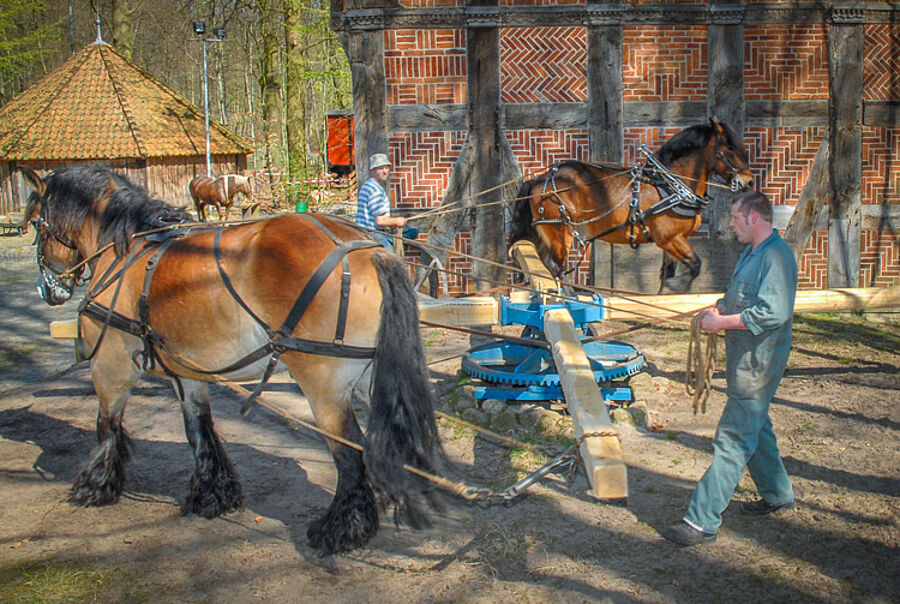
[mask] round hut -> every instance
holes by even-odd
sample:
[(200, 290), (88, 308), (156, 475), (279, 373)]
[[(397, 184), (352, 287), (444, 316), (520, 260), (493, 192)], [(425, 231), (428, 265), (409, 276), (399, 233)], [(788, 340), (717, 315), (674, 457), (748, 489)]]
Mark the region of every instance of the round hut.
[[(65, 166), (86, 163), (100, 163), (117, 169), (134, 182), (143, 186), (153, 195), (176, 205), (189, 206), (191, 202), (187, 184), (194, 176), (206, 173), (204, 112), (182, 96), (124, 57), (111, 46), (100, 41), (89, 45), (0, 109), (0, 213), (7, 214), (21, 211), (29, 193), (18, 169), (23, 165), (42, 172)], [(212, 175), (231, 173), (243, 174), (247, 167), (247, 157), (253, 150), (251, 143), (218, 123), (209, 122)]]

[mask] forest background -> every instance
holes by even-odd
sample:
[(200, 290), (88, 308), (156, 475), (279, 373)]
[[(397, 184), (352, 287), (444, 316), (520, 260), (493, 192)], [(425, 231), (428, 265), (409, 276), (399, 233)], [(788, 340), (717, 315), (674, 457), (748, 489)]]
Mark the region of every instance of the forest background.
[(4, 105), (86, 45), (98, 40), (98, 24), (102, 40), (202, 109), (204, 105), (202, 45), (192, 27), (193, 21), (205, 22), (207, 40), (218, 27), (227, 31), (222, 41), (207, 43), (210, 117), (253, 142), (257, 150), (249, 159), (250, 170), (288, 172), (292, 181), (324, 173), (326, 166), (325, 114), (330, 110), (352, 108), (352, 87), (348, 60), (335, 34), (329, 29), (329, 6), (321, 0), (0, 0), (0, 106)]

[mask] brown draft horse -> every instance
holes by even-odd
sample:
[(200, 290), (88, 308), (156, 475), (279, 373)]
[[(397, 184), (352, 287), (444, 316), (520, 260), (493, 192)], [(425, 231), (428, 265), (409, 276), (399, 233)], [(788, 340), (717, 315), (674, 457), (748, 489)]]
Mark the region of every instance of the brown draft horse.
[[(581, 247), (596, 239), (616, 244), (630, 243), (633, 247), (651, 241), (664, 250), (660, 292), (667, 288), (676, 292), (687, 292), (693, 279), (700, 273), (701, 261), (685, 238), (701, 225), (701, 211), (709, 201), (706, 197), (709, 177), (714, 173), (731, 184), (733, 191), (752, 188), (753, 180), (745, 150), (737, 145), (735, 136), (727, 125), (712, 118), (711, 123), (692, 126), (675, 135), (661, 147), (655, 156), (659, 163), (647, 162), (640, 171), (631, 171), (627, 168), (568, 160), (555, 165), (547, 172), (523, 184), (514, 207), (510, 243), (526, 238), (535, 244), (543, 261), (557, 277), (565, 272), (569, 251), (575, 242)], [(688, 274), (677, 274), (677, 265), (669, 255), (688, 268)]]
[(226, 221), (228, 213), (233, 204), (237, 193), (242, 193), (249, 198), (252, 194), (248, 177), (234, 174), (228, 174), (215, 178), (209, 178), (205, 176), (196, 176), (189, 182), (189, 190), (196, 208), (199, 220), (203, 222), (207, 220), (205, 206), (210, 205), (215, 206), (220, 222), (223, 218), (223, 208)]
[[(352, 226), (337, 217), (290, 215), (240, 225), (192, 227), (186, 213), (153, 198), (106, 168), (93, 166), (59, 169), (43, 179), (29, 170), (28, 179), (33, 189), (26, 214), (35, 226), (40, 291), (47, 304), (58, 305), (70, 298), (74, 283), (88, 281), (90, 286), (79, 309), (80, 348), (91, 361), (90, 370), (99, 401), (97, 432), (99, 443), (74, 480), (68, 500), (81, 506), (114, 504), (122, 493), (130, 441), (121, 423), (130, 387), (146, 372), (167, 375), (175, 386), (196, 465), (183, 510), (210, 518), (235, 510), (243, 503), (237, 475), (213, 427), (207, 385), (211, 371), (235, 381), (266, 380), (272, 369), (283, 362), (310, 401), (319, 428), (365, 446), (365, 453), (328, 439), (339, 477), (334, 498), (326, 513), (307, 528), (309, 543), (324, 555), (364, 546), (379, 530), (379, 501), (396, 506), (395, 519), (417, 528), (429, 524), (423, 504), (434, 501), (430, 486), (401, 468), (404, 463), (428, 471), (439, 451), (427, 368), (424, 361), (415, 296), (404, 264)], [(371, 406), (367, 433), (363, 436), (351, 405), (351, 395), (367, 388)], [(90, 279), (80, 278), (85, 264), (91, 267)]]

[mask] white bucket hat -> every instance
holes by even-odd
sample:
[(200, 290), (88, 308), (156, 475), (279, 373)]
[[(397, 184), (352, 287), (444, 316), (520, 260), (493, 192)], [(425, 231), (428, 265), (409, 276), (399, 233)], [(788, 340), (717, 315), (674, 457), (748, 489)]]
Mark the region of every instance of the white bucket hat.
[(385, 166), (390, 166), (391, 164), (386, 154), (381, 153), (377, 153), (370, 156), (369, 161), (369, 166), (370, 170), (378, 168)]

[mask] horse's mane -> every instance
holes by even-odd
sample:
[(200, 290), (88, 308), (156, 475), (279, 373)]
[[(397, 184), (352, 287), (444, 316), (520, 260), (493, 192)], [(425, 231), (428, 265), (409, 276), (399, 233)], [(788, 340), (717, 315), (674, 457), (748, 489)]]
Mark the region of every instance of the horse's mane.
[(146, 230), (193, 221), (184, 209), (171, 206), (160, 200), (152, 198), (143, 190), (112, 170), (100, 165), (63, 168), (55, 171), (46, 180), (46, 189), (43, 199), (30, 200), (29, 209), (38, 201), (46, 205), (46, 219), (62, 232), (70, 233), (80, 228), (88, 218), (96, 204), (104, 198), (109, 199), (100, 217), (98, 244), (103, 245), (112, 242), (118, 254), (123, 254), (128, 250), (133, 234)]
[[(713, 124), (698, 124), (685, 129), (675, 135), (660, 147), (657, 156), (663, 164), (669, 166), (674, 161), (691, 152), (705, 147), (715, 132)], [(723, 129), (728, 146), (732, 148), (738, 148), (734, 134), (729, 126), (723, 122), (719, 122)]]

